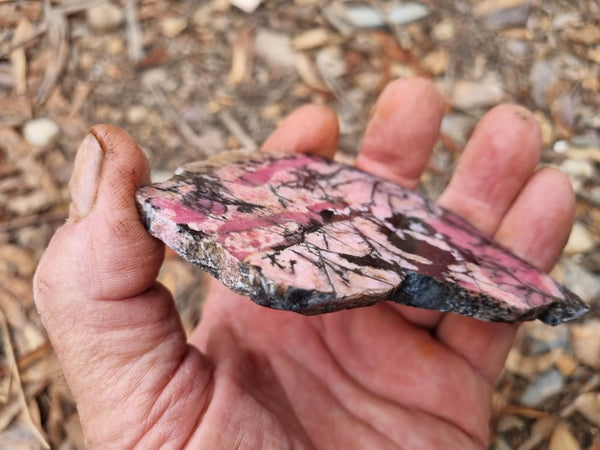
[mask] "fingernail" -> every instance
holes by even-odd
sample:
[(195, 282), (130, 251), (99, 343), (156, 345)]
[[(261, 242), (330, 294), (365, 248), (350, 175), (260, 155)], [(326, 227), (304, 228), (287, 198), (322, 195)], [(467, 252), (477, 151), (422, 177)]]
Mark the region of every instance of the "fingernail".
[(75, 160), (73, 173), (69, 183), (69, 189), (71, 196), (71, 201), (69, 215), (69, 222), (76, 222), (83, 218), (89, 214), (96, 200), (101, 168), (104, 154), (102, 148), (94, 135), (90, 133), (85, 137), (78, 150)]

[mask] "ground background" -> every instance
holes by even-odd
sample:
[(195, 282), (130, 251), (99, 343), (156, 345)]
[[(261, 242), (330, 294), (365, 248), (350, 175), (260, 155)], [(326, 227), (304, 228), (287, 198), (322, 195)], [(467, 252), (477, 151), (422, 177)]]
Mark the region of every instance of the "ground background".
[[(597, 307), (600, 295), (600, 177), (600, 4), (595, 0), (449, 0), (436, 2), (265, 0), (252, 12), (253, 1), (231, 1), (249, 10), (244, 11), (225, 0), (168, 0), (53, 1), (0, 0), (0, 448), (42, 448), (44, 440), (57, 449), (83, 448), (77, 412), (32, 302), (31, 278), (41, 254), (54, 230), (65, 220), (68, 208), (67, 184), (77, 146), (92, 123), (109, 122), (127, 129), (148, 153), (155, 178), (165, 178), (178, 164), (226, 149), (259, 146), (281, 118), (305, 102), (327, 103), (339, 112), (342, 132), (339, 157), (347, 162), (353, 159), (376, 96), (390, 79), (417, 74), (435, 80), (448, 99), (441, 137), (420, 188), (435, 198), (447, 182), (473, 126), (487, 109), (505, 100), (532, 108), (542, 127), (544, 144), (543, 163), (557, 165), (570, 176), (577, 195), (577, 220), (566, 251), (553, 273), (595, 308), (583, 321), (554, 328), (531, 322), (523, 326), (496, 388), (493, 449), (600, 449), (600, 321)], [(160, 279), (174, 291), (188, 329), (198, 320), (205, 277), (170, 253)]]

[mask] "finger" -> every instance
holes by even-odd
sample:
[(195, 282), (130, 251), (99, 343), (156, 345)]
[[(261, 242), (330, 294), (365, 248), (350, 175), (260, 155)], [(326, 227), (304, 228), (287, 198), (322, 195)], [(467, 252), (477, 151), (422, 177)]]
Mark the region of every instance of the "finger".
[(317, 154), (328, 158), (332, 158), (338, 146), (339, 126), (336, 113), (329, 107), (311, 104), (300, 107), (293, 112), (279, 124), (277, 128), (263, 144), (262, 151), (273, 151), (307, 153)]
[[(512, 105), (501, 105), (487, 113), (476, 128), (465, 149), (450, 183), (440, 198), (439, 203), (458, 214), (477, 227), (490, 235), (494, 234), (507, 211), (531, 175), (539, 160), (541, 144), (539, 127), (530, 113), (523, 108)], [(458, 353), (462, 355), (488, 379), (494, 378), (498, 367), (502, 365), (516, 331), (516, 326), (496, 323), (487, 323), (451, 314), (440, 315), (436, 332), (441, 342), (447, 342)]]
[[(574, 195), (568, 177), (553, 169), (542, 169), (536, 173), (522, 191), (503, 219), (494, 237), (501, 243), (542, 270), (548, 270), (553, 266), (568, 238), (574, 216)], [(517, 329), (515, 325), (485, 323), (454, 315), (446, 315), (437, 328), (437, 336), (450, 347), (460, 354), (492, 382), (499, 374)]]
[(575, 213), (575, 196), (569, 178), (557, 169), (549, 168), (543, 168), (536, 172), (522, 191), (503, 219), (494, 237), (518, 255), (530, 262), (541, 270), (548, 271), (554, 266), (567, 242), (574, 219)]
[[(416, 187), (438, 137), (440, 125), (444, 109), (444, 100), (433, 84), (425, 79), (414, 78), (397, 80), (389, 84), (379, 97), (365, 135), (356, 163), (359, 168), (409, 188)], [(439, 313), (401, 305), (393, 305), (407, 320), (416, 325), (428, 327), (439, 322)]]
[(538, 164), (541, 150), (541, 140), (539, 128), (536, 120), (530, 112), (521, 107), (513, 105), (500, 105), (486, 114), (474, 132), (465, 149), (450, 183), (439, 200), (440, 204), (450, 209), (486, 233), (493, 234), (505, 213)]
[(388, 85), (381, 95), (375, 107), (373, 115), (367, 128), (356, 164), (361, 169), (409, 188), (416, 187), (438, 137), (444, 106), (443, 98), (432, 83), (424, 79), (414, 78), (397, 80)]
[[(535, 168), (539, 159), (541, 145), (539, 128), (536, 121), (526, 109), (512, 105), (502, 105), (493, 109), (484, 116), (467, 144), (451, 181), (439, 200), (441, 205), (453, 211), (486, 233), (493, 234), (506, 211)], [(438, 312), (423, 312), (414, 308), (404, 307), (403, 312), (408, 320), (416, 324), (431, 328), (435, 327), (444, 315)]]
[[(203, 381), (202, 358), (187, 347), (186, 338), (171, 296), (164, 288), (154, 282), (163, 258), (164, 246), (146, 232), (139, 218), (134, 199), (135, 190), (149, 179), (148, 164), (142, 152), (126, 133), (114, 127), (98, 125), (85, 140), (77, 154), (74, 172), (70, 185), (72, 201), (70, 220), (57, 231), (43, 257), (35, 276), (35, 301), (61, 363), (77, 403), (87, 442), (92, 444), (127, 447), (141, 439), (149, 423), (169, 435), (168, 425), (173, 416), (167, 409), (169, 401), (157, 404), (158, 397), (176, 395), (177, 380), (195, 370), (196, 374), (182, 384), (186, 390), (195, 385), (197, 392), (178, 397), (179, 406), (198, 403)], [(172, 436), (177, 442), (182, 436)]]

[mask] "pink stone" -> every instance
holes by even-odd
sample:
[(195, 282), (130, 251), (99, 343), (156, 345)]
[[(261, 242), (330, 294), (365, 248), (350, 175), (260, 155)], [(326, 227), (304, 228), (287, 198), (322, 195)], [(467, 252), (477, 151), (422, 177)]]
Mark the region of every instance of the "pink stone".
[(413, 306), (457, 313), (485, 320), (510, 322), (538, 318), (553, 325), (586, 314), (588, 308), (578, 297), (526, 262), (517, 257), (457, 216), (411, 191), (352, 167), (315, 156), (249, 152), (229, 152), (211, 159), (186, 165), (170, 180), (140, 189), (136, 197), (142, 218), (150, 233), (160, 239), (189, 261), (199, 265), (232, 289), (265, 306), (308, 314), (324, 313), (389, 300)]

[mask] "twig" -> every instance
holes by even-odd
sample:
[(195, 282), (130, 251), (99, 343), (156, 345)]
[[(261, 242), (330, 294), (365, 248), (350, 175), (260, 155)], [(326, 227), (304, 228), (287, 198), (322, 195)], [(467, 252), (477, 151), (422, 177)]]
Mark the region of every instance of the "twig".
[(109, 2), (107, 0), (81, 0), (69, 2), (62, 4), (56, 6), (54, 9), (67, 16), (81, 12), (98, 5)]
[(144, 52), (142, 42), (142, 33), (137, 13), (137, 0), (127, 0), (125, 3), (126, 31), (128, 52), (130, 60), (135, 63), (141, 61), (144, 57)]
[(47, 28), (46, 24), (40, 24), (37, 28), (33, 34), (17, 41), (13, 43), (8, 44), (3, 50), (0, 50), (0, 58), (3, 58), (9, 55), (10, 53), (19, 48), (25, 46), (29, 44), (47, 32)]
[(33, 350), (19, 357), (17, 361), (17, 366), (20, 372), (25, 370), (34, 363), (46, 355), (48, 352), (52, 350), (52, 346), (49, 340), (43, 341), (43, 343)]
[(15, 412), (15, 416), (20, 413), (21, 419), (29, 427), (37, 442), (39, 448), (50, 449), (50, 447), (40, 432), (34, 421), (28, 408), (27, 401), (23, 389), (23, 384), (21, 380), (14, 353), (10, 340), (8, 324), (4, 314), (0, 312), (0, 325), (1, 343), (9, 366), (11, 370), (11, 389), (14, 400), (14, 405), (18, 405), (19, 409)]
[(220, 119), (224, 125), (228, 130), (241, 144), (244, 149), (252, 150), (256, 150), (258, 148), (256, 144), (253, 140), (245, 131), (241, 126), (230, 113), (229, 111), (223, 111), (218, 114)]
[(211, 154), (218, 150), (210, 147), (202, 138), (197, 135), (185, 121), (181, 119), (171, 106), (168, 103), (163, 93), (157, 85), (151, 85), (150, 88), (156, 102), (168, 120), (178, 131), (181, 135), (194, 149), (198, 150), (204, 154)]
[(38, 89), (36, 99), (36, 103), (39, 107), (44, 103), (56, 85), (66, 65), (69, 53), (69, 46), (67, 37), (68, 31), (68, 24), (65, 15), (61, 12), (52, 8), (48, 2), (45, 3), (45, 19), (47, 24), (50, 43), (55, 48), (55, 54)]
[(34, 225), (38, 225), (46, 223), (59, 222), (66, 220), (67, 216), (65, 211), (59, 210), (61, 211), (53, 211), (49, 212), (17, 217), (0, 224), (0, 233), (9, 232), (19, 229)]

